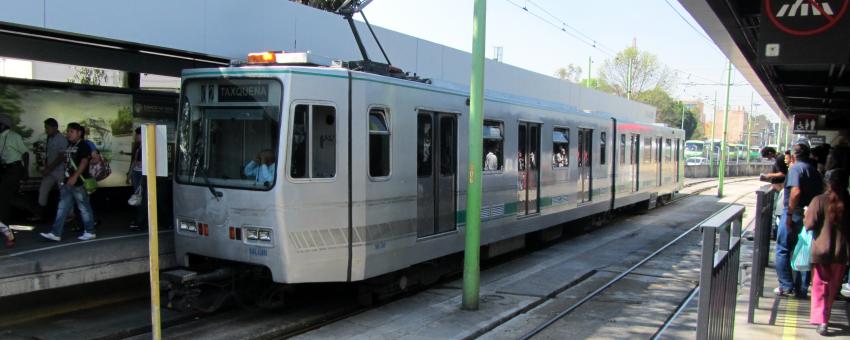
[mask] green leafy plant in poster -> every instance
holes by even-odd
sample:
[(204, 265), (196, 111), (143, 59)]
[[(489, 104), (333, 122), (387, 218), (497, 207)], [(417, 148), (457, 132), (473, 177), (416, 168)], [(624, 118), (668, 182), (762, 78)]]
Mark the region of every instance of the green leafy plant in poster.
[(33, 130), (21, 124), (21, 119), (22, 109), (20, 106), (21, 95), (13, 88), (7, 85), (0, 84), (0, 112), (7, 114), (12, 118), (13, 125), (12, 130), (20, 134), (24, 139), (28, 138), (33, 134)]
[(118, 118), (111, 122), (111, 131), (112, 135), (117, 136), (131, 135), (133, 128), (133, 116), (131, 108), (128, 106), (124, 106), (118, 110)]

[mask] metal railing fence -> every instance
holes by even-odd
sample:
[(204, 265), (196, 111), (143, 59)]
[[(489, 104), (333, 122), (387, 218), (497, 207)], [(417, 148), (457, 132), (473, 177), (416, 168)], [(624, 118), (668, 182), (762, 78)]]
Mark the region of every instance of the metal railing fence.
[(750, 285), (749, 300), (747, 320), (749, 324), (754, 322), (755, 312), (759, 304), (759, 299), (763, 295), (765, 270), (768, 264), (771, 238), (771, 232), (774, 221), (774, 204), (776, 192), (770, 185), (765, 185), (755, 192), (756, 196), (754, 236)]
[(700, 226), (702, 233), (702, 259), (700, 277), (700, 293), (698, 309), (697, 339), (732, 339), (734, 326), (735, 308), (737, 298), (741, 243), (741, 234), (743, 215), (745, 208), (740, 205), (733, 205), (726, 208)]

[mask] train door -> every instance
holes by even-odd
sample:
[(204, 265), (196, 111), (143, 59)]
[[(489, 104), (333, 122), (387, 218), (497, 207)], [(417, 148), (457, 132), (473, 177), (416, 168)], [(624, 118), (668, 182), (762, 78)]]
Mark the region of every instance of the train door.
[(517, 156), (518, 168), (518, 202), (517, 212), (518, 216), (524, 216), (539, 213), (539, 180), (540, 144), (540, 124), (520, 122), (518, 128), (518, 152)]
[(632, 150), (630, 159), (631, 167), (632, 191), (637, 192), (640, 188), (639, 184), (640, 182), (639, 174), (640, 160), (640, 142), (641, 138), (640, 134), (631, 134), (631, 146)]
[(662, 184), (663, 153), (663, 137), (657, 137), (656, 142), (657, 149), (656, 150), (656, 156), (657, 163), (656, 161), (657, 173), (657, 185), (659, 188)]
[(672, 156), (675, 157), (676, 175), (676, 181), (678, 184), (681, 180), (681, 163), (680, 165), (681, 159), (680, 153), (681, 151), (681, 140), (677, 138), (675, 141), (676, 145), (675, 150), (675, 154)]
[(418, 182), (417, 205), (417, 228), (419, 237), (424, 237), (436, 234), (456, 230), (456, 169), (457, 129), (456, 116), (449, 114), (426, 111), (420, 111), (417, 121), (417, 168)]
[(578, 131), (578, 169), (579, 173), (578, 186), (578, 203), (588, 202), (592, 200), (592, 167), (593, 163), (592, 152), (593, 130), (580, 128)]

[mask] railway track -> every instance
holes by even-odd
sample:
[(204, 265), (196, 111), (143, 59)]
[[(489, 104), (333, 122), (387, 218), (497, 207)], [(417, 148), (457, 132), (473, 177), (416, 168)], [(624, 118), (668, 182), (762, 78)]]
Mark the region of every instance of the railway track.
[[(554, 316), (549, 318), (529, 332), (519, 338), (524, 340), (533, 338), (550, 327), (558, 321), (566, 317), (582, 306), (596, 298), (616, 284), (621, 281), (666, 250), (698, 229), (701, 224), (716, 215), (724, 209), (734, 204), (746, 196), (753, 194), (748, 192), (738, 195), (735, 199), (713, 214), (707, 217), (685, 231), (671, 241), (665, 244), (627, 269), (621, 272), (612, 279), (568, 307), (562, 310)], [(691, 293), (678, 307), (675, 313), (669, 318), (664, 323), (656, 335), (663, 331), (685, 307), (695, 295), (699, 291), (697, 286)], [(717, 185), (702, 188), (697, 191), (678, 198), (673, 202), (692, 196), (715, 187)], [(725, 182), (732, 183), (754, 180), (752, 178), (742, 180)], [(699, 184), (704, 182), (690, 184), (693, 185)]]
[[(258, 339), (283, 338), (297, 336), (336, 322), (368, 311), (372, 307), (365, 307), (354, 302), (339, 302), (337, 306), (319, 312), (316, 316), (309, 318), (304, 318), (291, 327), (282, 327), (276, 330), (267, 330), (251, 338)], [(195, 327), (203, 328), (205, 324), (212, 324), (226, 320), (264, 316), (268, 317), (269, 312), (235, 306), (212, 314), (190, 313), (184, 313), (179, 316), (163, 322), (163, 329), (167, 332), (187, 332)], [(150, 325), (138, 325), (134, 327), (125, 327), (112, 333), (96, 338), (101, 339), (116, 339), (142, 337), (150, 333)], [(682, 195), (667, 203), (672, 204), (716, 187), (716, 184), (698, 188), (691, 192)], [(302, 306), (297, 306), (277, 313), (276, 318), (285, 318), (292, 313), (299, 313), (298, 309), (310, 309), (306, 304)], [(389, 303), (433, 286), (429, 285), (413, 291), (398, 295), (381, 303)], [(688, 183), (687, 188), (706, 184), (717, 180), (707, 180), (694, 183)], [(728, 181), (729, 184), (754, 180), (754, 178), (747, 178)], [(437, 284), (445, 283), (441, 279)]]

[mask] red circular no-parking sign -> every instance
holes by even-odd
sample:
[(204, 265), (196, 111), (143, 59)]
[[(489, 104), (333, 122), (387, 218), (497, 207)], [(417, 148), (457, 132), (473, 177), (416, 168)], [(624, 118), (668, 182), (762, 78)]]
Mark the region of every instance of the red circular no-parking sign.
[[(796, 36), (808, 36), (818, 34), (826, 31), (835, 26), (844, 16), (850, 3), (850, 0), (763, 0), (765, 13), (773, 24), (780, 30), (788, 34)], [(838, 9), (837, 13), (833, 9)]]

